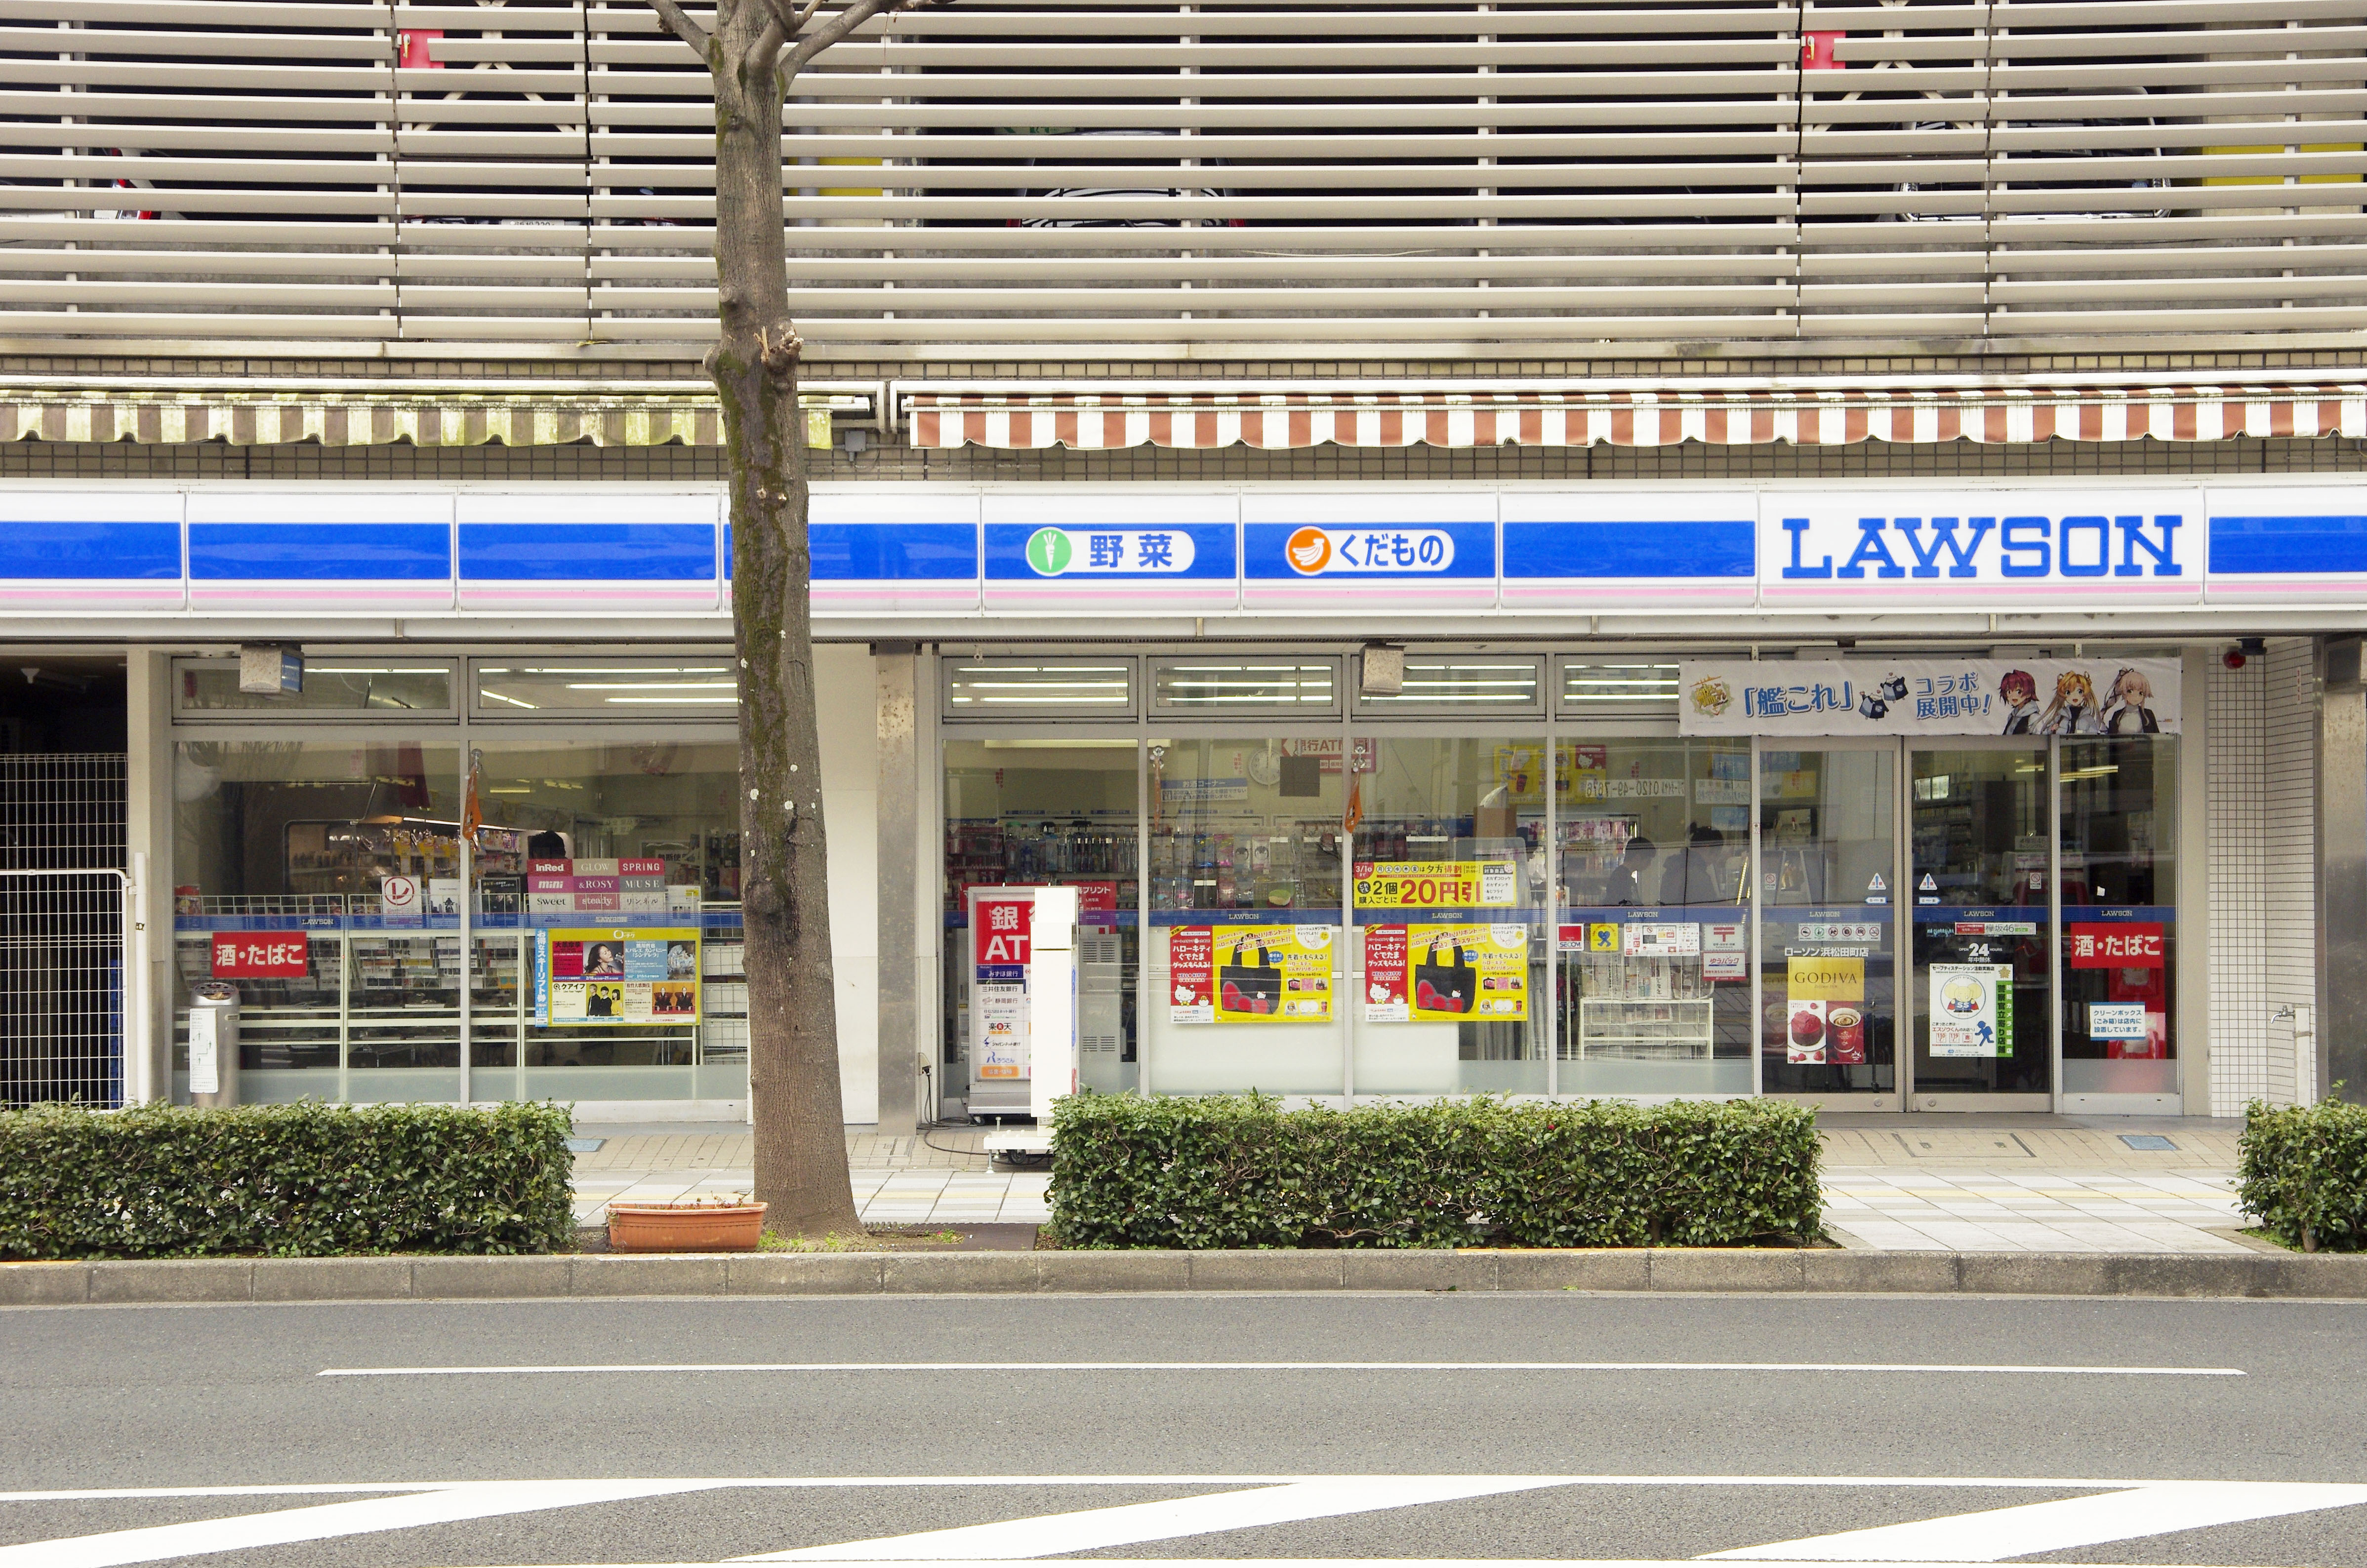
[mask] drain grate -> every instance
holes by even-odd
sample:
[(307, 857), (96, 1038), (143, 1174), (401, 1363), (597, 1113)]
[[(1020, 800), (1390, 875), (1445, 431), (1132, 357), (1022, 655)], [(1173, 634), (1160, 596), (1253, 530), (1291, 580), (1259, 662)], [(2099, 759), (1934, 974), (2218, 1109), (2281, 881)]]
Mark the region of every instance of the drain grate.
[(2118, 1135), (2121, 1142), (2131, 1150), (2173, 1152), (2178, 1151), (2178, 1146), (2169, 1136), (2150, 1134), (2125, 1134)]

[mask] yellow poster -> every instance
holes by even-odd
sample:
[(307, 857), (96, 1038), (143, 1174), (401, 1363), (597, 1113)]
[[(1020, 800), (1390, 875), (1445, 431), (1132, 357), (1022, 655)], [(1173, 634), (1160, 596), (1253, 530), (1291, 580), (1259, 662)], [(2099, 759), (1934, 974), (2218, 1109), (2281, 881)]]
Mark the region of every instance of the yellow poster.
[(1787, 958), (1787, 993), (1791, 1000), (1863, 1001), (1864, 998), (1864, 960), (1861, 957), (1794, 957)]
[(1494, 779), (1507, 787), (1507, 800), (1518, 804), (1538, 804), (1543, 800), (1545, 752), (1543, 746), (1530, 745), (1500, 746), (1495, 750), (1492, 761)]
[(1527, 1018), (1529, 931), (1527, 926), (1475, 924), (1418, 925), (1408, 927), (1408, 986), (1410, 1019), (1415, 1021), (1513, 1021)]
[(1332, 953), (1336, 927), (1296, 924), (1292, 926), (1219, 926), (1213, 928), (1214, 1021), (1218, 1023), (1329, 1022), (1333, 1012)]
[(1510, 908), (1518, 902), (1519, 879), (1517, 863), (1508, 860), (1493, 861), (1369, 863), (1358, 865), (1355, 880), (1355, 907), (1365, 909)]

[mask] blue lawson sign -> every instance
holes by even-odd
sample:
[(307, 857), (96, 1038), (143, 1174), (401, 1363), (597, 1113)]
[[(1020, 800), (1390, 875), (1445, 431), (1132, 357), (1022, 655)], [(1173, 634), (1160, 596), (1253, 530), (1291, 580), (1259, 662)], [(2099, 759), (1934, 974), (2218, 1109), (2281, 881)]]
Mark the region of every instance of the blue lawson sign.
[(2203, 594), (2203, 501), (2201, 491), (2131, 487), (2125, 490), (1996, 491), (1874, 490), (1805, 495), (1768, 492), (1761, 497), (1758, 589), (1764, 605), (1945, 605), (2085, 604), (2196, 604)]

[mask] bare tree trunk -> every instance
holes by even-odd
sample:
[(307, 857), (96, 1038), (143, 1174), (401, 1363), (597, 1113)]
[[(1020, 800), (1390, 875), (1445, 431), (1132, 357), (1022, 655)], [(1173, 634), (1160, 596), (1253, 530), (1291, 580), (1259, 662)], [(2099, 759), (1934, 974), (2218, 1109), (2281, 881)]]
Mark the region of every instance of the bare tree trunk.
[(844, 1140), (810, 600), (809, 495), (797, 382), (800, 350), (787, 297), (781, 146), (783, 87), (776, 44), (761, 46), (773, 14), (761, 0), (724, 0), (707, 47), (715, 86), (717, 229), (720, 336), (706, 360), (720, 398), (728, 462), (735, 640), (739, 662), (742, 812), (741, 867), (748, 998), (750, 1090), (754, 1101), (754, 1197), (770, 1205), (768, 1227), (787, 1236), (859, 1233)]

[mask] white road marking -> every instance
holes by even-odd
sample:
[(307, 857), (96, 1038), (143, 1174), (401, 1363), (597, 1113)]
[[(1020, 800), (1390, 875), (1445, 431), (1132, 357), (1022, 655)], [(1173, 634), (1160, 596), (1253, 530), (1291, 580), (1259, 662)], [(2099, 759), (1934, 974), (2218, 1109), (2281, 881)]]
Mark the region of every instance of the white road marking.
[(1882, 1562), (1988, 1562), (2197, 1529), (2331, 1508), (2367, 1505), (2367, 1485), (2236, 1482), (2181, 1482), (1808, 1538), (1775, 1544), (1705, 1554), (1704, 1560)]
[(505, 1515), (709, 1489), (717, 1483), (706, 1481), (623, 1481), (477, 1482), (391, 1496), (137, 1529), (0, 1547), (0, 1568), (109, 1568), (201, 1554), (324, 1540)]
[(1727, 1372), (2243, 1377), (2240, 1368), (2092, 1365), (1794, 1362), (1566, 1361), (1191, 1361), (937, 1362), (875, 1363), (726, 1363), (584, 1364), (330, 1368), (315, 1374), (326, 1378), (425, 1376), (683, 1373), (1042, 1372), (1181, 1371)]
[(1436, 1502), (1525, 1491), (1561, 1484), (1552, 1477), (1371, 1477), (1319, 1481), (1087, 1510), (742, 1557), (735, 1562), (881, 1562), (1007, 1561), (1031, 1559)]
[[(330, 1504), (0, 1547), (0, 1568), (100, 1568), (613, 1501), (739, 1488), (810, 1490), (913, 1487), (1214, 1486), (1247, 1490), (788, 1551), (747, 1561), (992, 1562), (1457, 1498), (1554, 1487), (1758, 1487), (2079, 1490), (2098, 1495), (1714, 1553), (1710, 1561), (1958, 1565), (2321, 1509), (2367, 1505), (2367, 1485), (2048, 1477), (1696, 1475), (1433, 1476), (1186, 1475), (710, 1477), (655, 1479), (365, 1482), (295, 1484), (26, 1490), (0, 1494), (0, 1503), (391, 1494)], [(1235, 1560), (1235, 1568), (1345, 1568), (1312, 1560)], [(1558, 1560), (1552, 1568), (1648, 1568), (1640, 1563)], [(1442, 1568), (1544, 1568), (1504, 1560)]]

